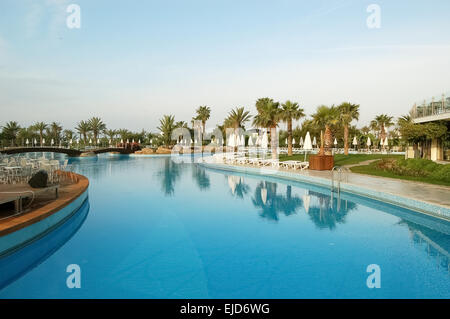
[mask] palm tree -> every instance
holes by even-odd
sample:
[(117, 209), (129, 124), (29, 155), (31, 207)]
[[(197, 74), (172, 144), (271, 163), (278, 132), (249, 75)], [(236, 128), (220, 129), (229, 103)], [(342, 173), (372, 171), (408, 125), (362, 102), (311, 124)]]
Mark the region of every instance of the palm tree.
[(292, 120), (299, 120), (300, 118), (305, 116), (303, 108), (299, 108), (299, 107), (298, 103), (294, 102), (292, 102), (288, 100), (283, 105), (282, 103), (281, 119), (287, 123), (288, 141), (288, 155), (291, 156), (292, 154)]
[(344, 126), (344, 155), (348, 155), (349, 148), (348, 146), (349, 124), (354, 120), (358, 120), (359, 118), (359, 107), (360, 105), (347, 102), (345, 102), (338, 106), (338, 110), (340, 114), (340, 120), (341, 122)]
[(21, 128), (19, 124), (15, 121), (11, 121), (7, 123), (6, 124), (2, 129), (2, 134), (6, 139), (11, 140), (11, 145), (14, 145), (15, 142), (18, 134)]
[(169, 147), (171, 143), (172, 139), (172, 133), (175, 128), (175, 120), (173, 115), (164, 115), (162, 119), (160, 119), (160, 127), (156, 127), (161, 131), (162, 135), (162, 140), (167, 148), (168, 147)]
[(390, 127), (390, 126), (394, 125), (393, 121), (393, 117), (386, 114), (380, 114), (382, 115), (377, 115), (374, 120), (371, 121), (371, 126), (376, 129), (379, 130), (379, 137), (382, 142), (386, 137), (386, 128)]
[(74, 133), (72, 130), (66, 129), (63, 132), (63, 137), (67, 142), (73, 139)]
[(118, 134), (118, 130), (108, 129), (103, 132), (107, 135), (106, 136), (111, 140), (114, 140), (116, 135)]
[(240, 127), (244, 128), (244, 124), (251, 119), (251, 114), (250, 116), (249, 111), (245, 111), (244, 107), (236, 107), (236, 108), (232, 110), (228, 113), (228, 117), (226, 118), (224, 122), (224, 126), (225, 128), (230, 127), (236, 129), (240, 128)]
[(117, 135), (121, 137), (120, 138), (124, 141), (129, 138), (129, 137), (132, 133), (129, 130), (125, 129), (120, 129), (118, 130), (117, 131)]
[(42, 145), (43, 142), (44, 132), (47, 128), (49, 126), (43, 122), (38, 122), (33, 125), (33, 126), (35, 130), (39, 132), (40, 141), (40, 145)]
[(187, 122), (183, 121), (178, 121), (175, 123), (175, 127), (178, 128), (184, 128), (188, 129), (189, 128)]
[[(335, 125), (338, 121), (338, 117), (337, 108), (334, 106), (329, 107), (324, 105), (322, 105), (316, 108), (316, 113), (312, 115), (314, 125), (319, 126), (321, 130), (321, 146), (319, 154), (324, 155), (332, 155), (330, 150), (332, 146), (333, 140), (332, 141), (333, 136), (330, 127), (331, 125)], [(325, 133), (324, 135), (322, 128), (325, 127)]]
[(77, 125), (76, 130), (83, 138), (84, 144), (88, 143), (87, 142), (87, 137), (88, 133), (91, 131), (91, 127), (89, 123), (89, 122), (81, 120)]
[(63, 127), (56, 122), (52, 122), (48, 128), (48, 135), (52, 138), (54, 139), (55, 143), (56, 143), (60, 140), (62, 128)]
[(89, 121), (90, 130), (92, 131), (94, 139), (94, 143), (97, 143), (97, 141), (99, 134), (106, 130), (106, 125), (100, 118), (96, 117), (92, 117)]
[(202, 133), (204, 136), (205, 132), (205, 128), (206, 122), (210, 117), (211, 109), (207, 106), (198, 106), (200, 107), (196, 110), (197, 116), (193, 118), (196, 120), (200, 120), (202, 123)]
[(258, 114), (254, 118), (253, 123), (255, 126), (267, 128), (270, 130), (271, 137), (272, 159), (277, 159), (277, 147), (276, 142), (277, 138), (276, 133), (277, 133), (276, 129), (281, 118), (281, 110), (279, 107), (279, 102), (274, 102), (273, 99), (267, 98), (259, 98), (256, 103), (256, 107)]

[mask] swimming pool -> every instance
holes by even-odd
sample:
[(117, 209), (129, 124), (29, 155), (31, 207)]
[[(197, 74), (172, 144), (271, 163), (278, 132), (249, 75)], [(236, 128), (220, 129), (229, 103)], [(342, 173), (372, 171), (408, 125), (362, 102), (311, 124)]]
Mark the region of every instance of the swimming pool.
[[(0, 298), (450, 298), (450, 223), (358, 196), (342, 193), (340, 198), (330, 197), (330, 191), (321, 187), (283, 180), (206, 169), (195, 164), (174, 162), (170, 157), (147, 158), (103, 155), (99, 157), (72, 159), (76, 171), (90, 179), (89, 200), (72, 219), (55, 231), (17, 253), (0, 259)], [(81, 289), (68, 289), (66, 266), (77, 263), (81, 270)], [(369, 289), (366, 283), (369, 274), (366, 270), (370, 264), (379, 264), (381, 288)]]

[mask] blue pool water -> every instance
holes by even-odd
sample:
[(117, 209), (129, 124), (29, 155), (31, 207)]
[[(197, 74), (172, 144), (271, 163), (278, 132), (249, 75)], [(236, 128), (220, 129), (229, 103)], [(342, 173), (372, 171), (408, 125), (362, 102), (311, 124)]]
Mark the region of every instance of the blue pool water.
[[(331, 198), (329, 190), (315, 186), (274, 179), (206, 169), (194, 164), (173, 162), (169, 157), (149, 158), (103, 155), (96, 158), (72, 159), (76, 171), (88, 177), (90, 181), (88, 202), (66, 223), (51, 233), (14, 254), (0, 258), (0, 298), (450, 298), (450, 224), (403, 209), (349, 194)], [(69, 289), (66, 284), (68, 264), (79, 264), (81, 271), (81, 288)], [(367, 265), (378, 264), (381, 271), (381, 288), (368, 289), (367, 284)]]

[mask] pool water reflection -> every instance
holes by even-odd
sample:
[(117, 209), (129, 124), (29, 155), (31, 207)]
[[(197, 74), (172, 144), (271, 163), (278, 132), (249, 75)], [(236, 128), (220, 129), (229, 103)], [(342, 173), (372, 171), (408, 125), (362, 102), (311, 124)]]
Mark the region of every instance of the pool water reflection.
[[(1, 298), (277, 298), (450, 298), (449, 254), (450, 250), (450, 223), (436, 220), (407, 210), (349, 194), (331, 197), (329, 190), (310, 185), (280, 180), (270, 177), (252, 176), (207, 169), (195, 164), (173, 161), (170, 157), (148, 158), (103, 155), (96, 158), (70, 160), (76, 171), (90, 178), (89, 201), (89, 214), (80, 229), (64, 244), (50, 256), (0, 291)], [(79, 264), (82, 272), (82, 288), (67, 289), (65, 267), (70, 264)], [(368, 289), (366, 266), (377, 263), (381, 268), (381, 289)]]

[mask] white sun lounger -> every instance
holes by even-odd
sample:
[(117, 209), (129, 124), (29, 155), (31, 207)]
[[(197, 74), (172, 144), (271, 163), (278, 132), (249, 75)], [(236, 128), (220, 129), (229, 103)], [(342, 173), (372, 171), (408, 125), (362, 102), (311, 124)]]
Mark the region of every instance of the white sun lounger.
[(281, 166), (286, 168), (297, 169), (303, 170), (309, 167), (309, 162), (293, 161), (285, 161), (280, 163)]

